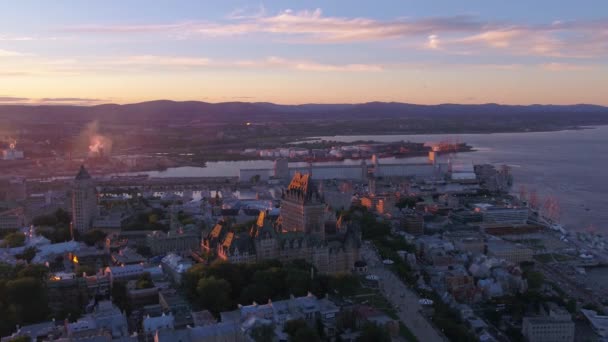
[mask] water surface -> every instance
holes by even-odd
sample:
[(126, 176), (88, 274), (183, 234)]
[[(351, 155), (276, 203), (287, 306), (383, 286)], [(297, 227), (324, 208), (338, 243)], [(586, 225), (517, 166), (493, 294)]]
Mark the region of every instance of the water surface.
[[(575, 230), (596, 229), (603, 232), (608, 226), (608, 140), (608, 126), (601, 126), (590, 129), (550, 132), (440, 135), (381, 135), (317, 137), (321, 139), (348, 142), (360, 140), (372, 140), (380, 142), (402, 141), (427, 142), (449, 141), (454, 142), (465, 142), (474, 147), (477, 151), (457, 154), (452, 157), (459, 162), (506, 164), (511, 166), (515, 181), (514, 189), (516, 193), (522, 184), (530, 191), (535, 190), (541, 198), (554, 197), (559, 201), (561, 208), (561, 222), (571, 229)], [(215, 176), (238, 176), (240, 168), (272, 168), (274, 162), (263, 160), (255, 161), (235, 161), (209, 162), (205, 168), (195, 167), (182, 167), (159, 171), (146, 172), (153, 177), (192, 177)], [(385, 159), (385, 161), (406, 163), (425, 160), (425, 158), (408, 158), (404, 159)], [(342, 162), (331, 162), (331, 164), (345, 164), (360, 163), (360, 161), (349, 160)], [(289, 165), (296, 166), (297, 162)]]

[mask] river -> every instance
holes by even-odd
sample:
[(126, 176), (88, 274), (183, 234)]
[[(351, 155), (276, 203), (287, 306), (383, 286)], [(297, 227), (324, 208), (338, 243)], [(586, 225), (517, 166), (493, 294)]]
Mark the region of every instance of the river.
[[(608, 182), (605, 178), (608, 174), (608, 126), (600, 126), (582, 130), (571, 130), (552, 132), (478, 134), (436, 135), (383, 135), (315, 137), (321, 139), (348, 142), (359, 140), (371, 140), (381, 142), (398, 141), (402, 140), (416, 142), (438, 142), (443, 140), (465, 142), (473, 147), (477, 151), (457, 154), (453, 157), (459, 162), (506, 164), (511, 166), (515, 181), (513, 189), (516, 193), (522, 184), (529, 190), (535, 190), (541, 198), (554, 197), (559, 201), (561, 209), (561, 223), (571, 230), (584, 230), (592, 228), (602, 232), (608, 228)], [(157, 171), (147, 172), (151, 177), (238, 176), (239, 168), (272, 168), (272, 161), (209, 162), (205, 168), (191, 167), (172, 168), (161, 172)], [(416, 158), (400, 159), (409, 163)], [(345, 161), (342, 163), (359, 163), (359, 161)]]

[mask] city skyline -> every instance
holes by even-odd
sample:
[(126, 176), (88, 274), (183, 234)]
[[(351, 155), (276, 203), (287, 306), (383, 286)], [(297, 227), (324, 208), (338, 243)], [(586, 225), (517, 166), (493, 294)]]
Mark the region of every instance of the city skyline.
[(600, 1), (585, 1), (577, 5), (540, 1), (533, 3), (490, 4), (478, 1), (456, 4), (447, 0), (428, 3), (385, 1), (375, 5), (365, 2), (291, 2), (267, 1), (253, 4), (241, 1), (202, 4), (192, 0), (179, 3), (133, 1), (126, 4), (116, 1), (92, 3), (24, 1), (3, 6), (0, 16), (0, 104), (75, 104), (128, 103), (159, 99), (217, 102), (236, 101), (255, 102), (264, 101), (287, 104), (310, 103), (355, 103), (373, 101), (391, 101), (426, 104), (448, 103), (559, 104), (586, 103), (608, 105), (602, 90), (608, 88), (608, 4)]

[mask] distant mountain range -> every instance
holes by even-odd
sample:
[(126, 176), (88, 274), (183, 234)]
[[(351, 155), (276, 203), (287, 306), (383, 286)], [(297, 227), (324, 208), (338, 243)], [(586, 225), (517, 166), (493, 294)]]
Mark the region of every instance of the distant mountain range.
[(179, 102), (165, 100), (120, 105), (116, 104), (105, 104), (92, 106), (36, 105), (0, 105), (0, 118), (15, 120), (50, 120), (79, 121), (95, 119), (110, 122), (165, 121), (179, 121), (204, 120), (208, 122), (229, 123), (229, 122), (278, 120), (290, 121), (309, 120), (354, 120), (426, 117), (424, 118), (452, 116), (456, 118), (470, 118), (493, 115), (503, 118), (511, 116), (522, 118), (526, 116), (553, 118), (570, 118), (574, 115), (604, 120), (608, 118), (608, 107), (587, 104), (565, 105), (533, 105), (465, 104), (422, 105), (392, 102), (373, 102), (357, 104), (318, 104), (284, 105), (261, 102), (250, 103), (242, 102), (211, 103), (194, 101)]

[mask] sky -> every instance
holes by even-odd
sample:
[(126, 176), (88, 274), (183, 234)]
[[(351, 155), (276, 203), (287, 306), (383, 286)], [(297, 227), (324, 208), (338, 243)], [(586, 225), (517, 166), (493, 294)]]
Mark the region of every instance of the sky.
[(306, 103), (357, 103), (373, 101), (393, 101), (424, 104), (453, 103), (549, 104), (586, 103), (608, 105), (608, 0), (550, 1), (433, 0), (425, 1), (393, 0), (257, 1), (191, 1), (165, 0), (45, 1), (21, 0), (0, 2), (0, 104), (72, 104), (129, 103), (160, 99), (218, 102), (239, 101), (293, 104)]

